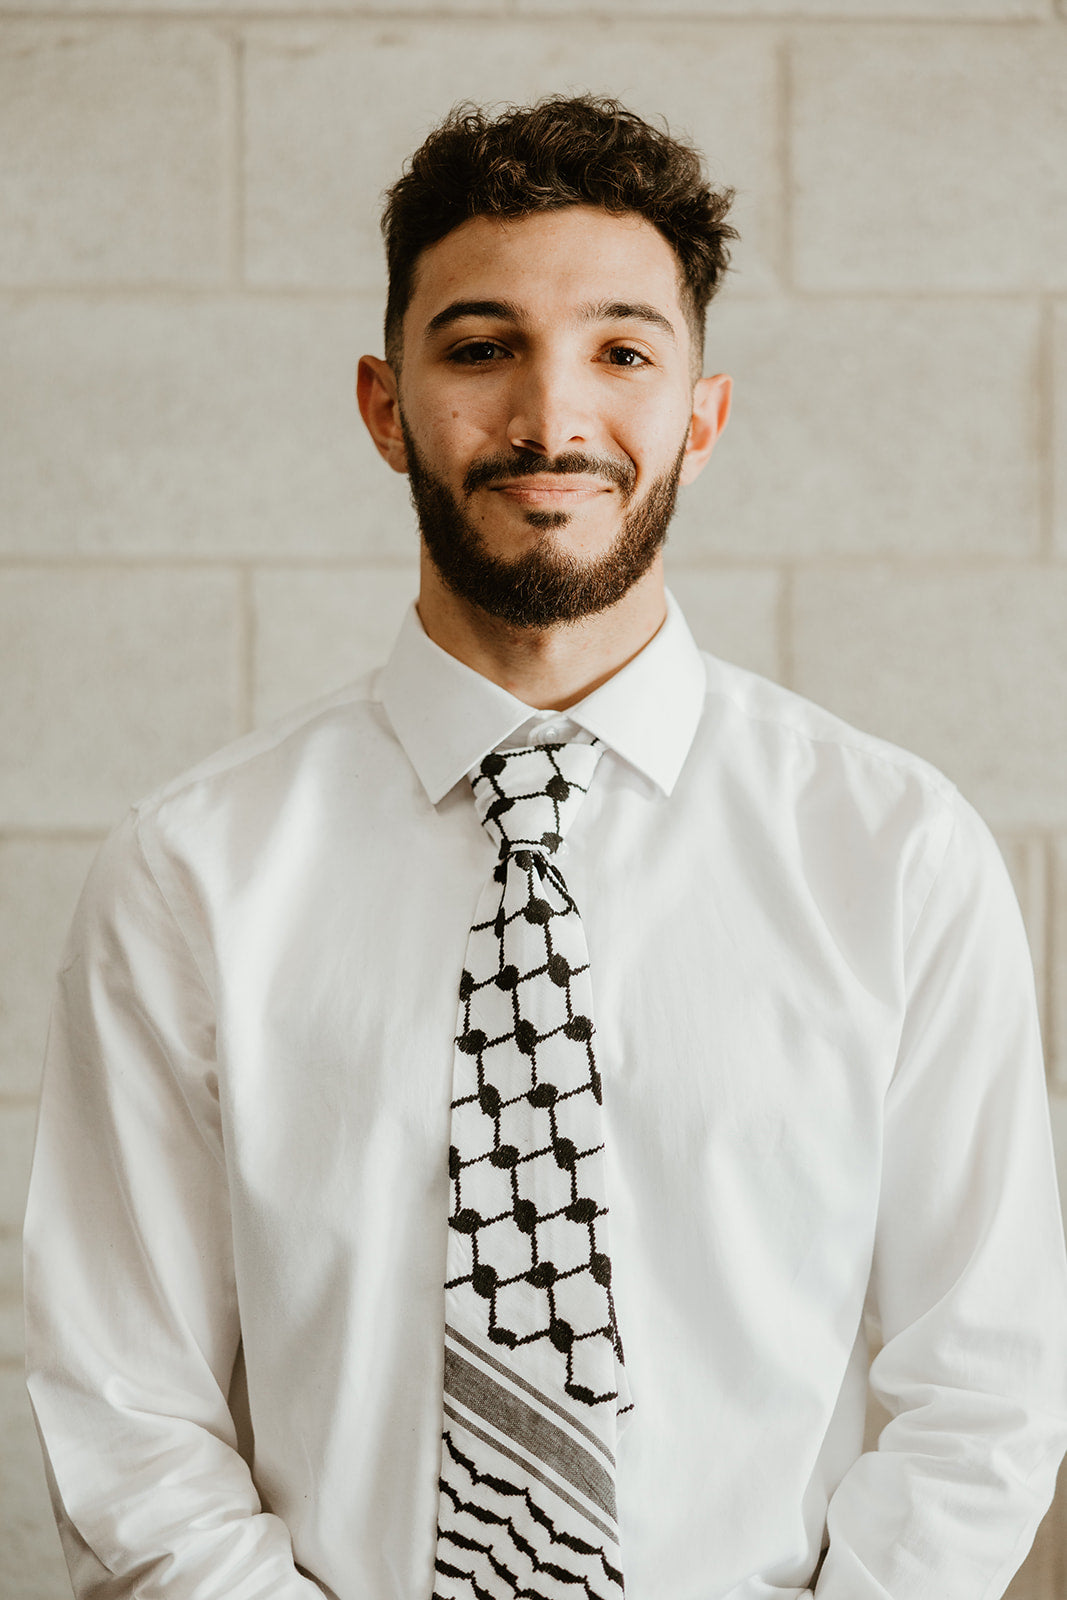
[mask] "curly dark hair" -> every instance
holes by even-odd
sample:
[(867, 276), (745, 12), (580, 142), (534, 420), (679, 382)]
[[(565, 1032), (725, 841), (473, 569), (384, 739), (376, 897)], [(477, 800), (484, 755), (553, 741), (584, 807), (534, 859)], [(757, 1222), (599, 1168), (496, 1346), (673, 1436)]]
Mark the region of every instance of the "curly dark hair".
[(728, 242), (739, 236), (726, 219), (734, 190), (712, 188), (706, 181), (699, 152), (607, 97), (546, 97), (530, 107), (509, 106), (495, 118), (470, 103), (458, 104), (412, 156), (399, 180), (388, 190), (382, 219), (389, 278), (385, 326), (386, 358), (399, 370), (402, 320), (412, 293), (419, 254), (471, 217), (517, 218), (576, 205), (594, 205), (615, 214), (634, 213), (655, 225), (676, 253), (696, 364), (702, 357), (706, 309), (729, 264)]

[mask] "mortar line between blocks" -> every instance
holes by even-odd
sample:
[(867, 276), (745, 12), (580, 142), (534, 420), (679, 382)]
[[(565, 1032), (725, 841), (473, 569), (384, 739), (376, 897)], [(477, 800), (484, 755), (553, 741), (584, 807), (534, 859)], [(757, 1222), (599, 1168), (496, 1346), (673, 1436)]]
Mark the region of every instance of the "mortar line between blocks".
[[(694, 24), (704, 27), (733, 27), (753, 31), (787, 23), (811, 34), (823, 30), (869, 32), (879, 29), (901, 31), (915, 28), (953, 30), (961, 28), (1033, 31), (1046, 29), (1067, 20), (1067, 12), (1050, 9), (1056, 0), (1044, 0), (1045, 9), (1038, 14), (989, 16), (978, 12), (963, 16), (950, 9), (946, 0), (942, 12), (926, 15), (908, 15), (886, 10), (879, 13), (873, 4), (866, 14), (828, 9), (820, 14), (793, 15), (787, 0), (782, 0), (778, 10), (751, 17), (739, 4), (736, 9), (710, 15), (693, 10), (657, 10), (652, 2), (640, 10), (627, 11), (621, 17), (605, 2), (575, 13), (569, 10), (565, 0), (555, 0), (551, 7), (531, 9), (521, 0), (516, 0), (520, 21), (555, 20), (565, 15), (578, 21), (686, 24)], [(429, 11), (405, 14), (424, 20), (439, 18), (456, 19), (471, 13)]]
[(1056, 457), (1055, 386), (1055, 304), (1049, 296), (1043, 296), (1039, 302), (1038, 335), (1035, 369), (1035, 444), (1038, 474), (1037, 493), (1038, 501), (1039, 555), (1049, 562), (1055, 557), (1055, 479)]
[(1055, 834), (1050, 833), (1046, 844), (1046, 866), (1047, 882), (1046, 905), (1046, 964), (1050, 994), (1045, 1044), (1049, 1069), (1048, 1076), (1050, 1089), (1062, 1093), (1067, 1091), (1067, 1063), (1061, 1059), (1063, 1020), (1058, 1002), (1058, 971), (1061, 961), (1062, 929), (1058, 901), (1067, 897), (1060, 894), (1060, 855)]
[(1065, 1075), (1057, 1069), (1056, 960), (1056, 893), (1057, 885), (1055, 836), (1047, 829), (1041, 836), (1043, 859), (1044, 889), (1043, 921), (1044, 965), (1044, 987), (1042, 1020), (1044, 1024), (1044, 1038), (1050, 1087), (1056, 1087), (1059, 1079)]
[(1048, 1063), (1051, 1058), (1048, 1052), (1054, 996), (1049, 946), (1050, 922), (1050, 884), (1049, 863), (1052, 849), (1048, 828), (1028, 828), (1019, 835), (1024, 862), (1026, 900), (1033, 929), (1031, 957), (1035, 975), (1042, 1044), (1046, 1050), (1046, 1080)]
[[(190, 307), (200, 304), (242, 305), (272, 302), (321, 306), (379, 308), (384, 301), (385, 285), (330, 283), (189, 282), (178, 279), (147, 283), (114, 281), (0, 282), (0, 309), (46, 302), (81, 302), (89, 308), (110, 305), (154, 305)], [(886, 305), (979, 308), (985, 305), (1033, 306), (1036, 300), (1042, 304), (1067, 306), (1067, 289), (1061, 286), (1015, 285), (1009, 287), (935, 286), (879, 286), (875, 284), (812, 286), (798, 284), (761, 290), (740, 287), (728, 279), (716, 298), (716, 310), (729, 293), (729, 304), (747, 309), (786, 306), (792, 303), (811, 305)], [(790, 233), (794, 223), (791, 198)]]
[[(111, 572), (130, 575), (167, 573), (224, 575), (247, 564), (258, 570), (298, 571), (383, 572), (417, 573), (417, 567), (410, 561), (388, 560), (361, 560), (325, 552), (321, 555), (246, 552), (224, 550), (215, 556), (192, 557), (164, 550), (157, 553), (143, 554), (102, 552), (98, 554), (80, 552), (0, 553), (0, 574), (26, 572), (69, 577), (97, 576)], [(723, 564), (748, 566), (759, 563), (745, 556), (726, 557)], [(767, 557), (763, 565), (771, 565), (774, 558)]]
[(245, 41), (242, 33), (236, 32), (231, 40), (230, 59), (230, 113), (227, 198), (230, 209), (228, 246), (229, 254), (229, 282), (233, 289), (243, 289), (246, 272), (245, 203), (246, 174), (245, 95)]
[(858, 15), (845, 12), (806, 16), (791, 16), (785, 0), (780, 11), (753, 17), (740, 9), (711, 15), (691, 10), (658, 11), (653, 5), (621, 15), (606, 4), (574, 11), (562, 0), (551, 8), (529, 9), (519, 0), (503, 0), (474, 9), (428, 6), (397, 11), (383, 4), (352, 8), (339, 2), (300, 9), (294, 0), (289, 10), (225, 10), (204, 0), (197, 9), (138, 7), (118, 11), (104, 7), (74, 11), (61, 7), (12, 9), (1, 14), (4, 22), (120, 24), (152, 22), (190, 27), (222, 20), (280, 29), (326, 24), (397, 23), (516, 22), (534, 24), (559, 20), (637, 26), (644, 24), (686, 25), (704, 29), (769, 30), (787, 23), (806, 32), (853, 30), (863, 32), (911, 29), (1010, 29), (1033, 32), (1055, 29), (1067, 23), (1067, 10), (1062, 8), (1031, 16), (960, 16), (947, 9), (937, 14), (906, 17), (890, 13)]
[[(117, 10), (104, 5), (75, 11), (59, 6), (11, 9), (0, 13), (0, 21), (69, 25), (73, 22), (117, 26), (156, 23), (168, 26), (193, 28), (204, 24), (235, 23), (279, 30), (298, 30), (306, 25), (331, 25), (401, 23), (510, 22), (537, 22), (569, 15), (561, 0), (560, 11), (543, 13), (516, 10), (518, 0), (499, 0), (474, 8), (453, 9), (447, 5), (414, 7), (398, 11), (384, 4), (351, 7), (342, 3), (312, 5), (304, 9), (294, 0), (287, 9), (228, 8), (225, 4), (202, 0), (195, 8), (132, 6)], [(612, 12), (588, 10), (578, 13), (578, 21), (619, 20)], [(666, 21), (704, 23), (706, 19), (678, 11), (667, 17)], [(652, 11), (624, 18), (636, 24), (663, 20)], [(728, 15), (711, 20), (736, 26), (747, 19)]]
[(778, 639), (778, 665), (779, 681), (788, 688), (795, 689), (795, 650), (794, 627), (795, 575), (792, 566), (783, 566), (779, 572), (779, 591), (776, 610), (776, 628)]
[(780, 216), (778, 240), (779, 274), (784, 289), (791, 292), (795, 279), (794, 258), (795, 254), (794, 235), (795, 179), (792, 150), (793, 88), (793, 43), (791, 33), (787, 32), (780, 38), (777, 56), (778, 87), (777, 100), (777, 155), (780, 189), (779, 202)]
[(107, 827), (90, 827), (82, 828), (60, 827), (49, 829), (4, 824), (0, 826), (0, 849), (6, 845), (99, 845), (108, 837)]
[[(818, 572), (846, 575), (892, 569), (895, 574), (911, 579), (935, 578), (960, 574), (1015, 574), (1032, 569), (1067, 573), (1067, 555), (1054, 550), (1048, 559), (1037, 549), (954, 555), (950, 550), (934, 556), (886, 547), (873, 551), (818, 550), (799, 554), (786, 549), (763, 552), (740, 550), (707, 553), (683, 552), (680, 546), (670, 551), (667, 570), (686, 570), (779, 572), (786, 562), (797, 575)], [(110, 553), (14, 552), (0, 553), (0, 577), (22, 573), (73, 579), (112, 573), (134, 576), (167, 573), (221, 576), (249, 566), (254, 572), (273, 573), (320, 572), (417, 575), (417, 570), (410, 561), (353, 558), (335, 554), (222, 551), (217, 555), (194, 558), (167, 551), (146, 555)]]
[(247, 565), (238, 569), (239, 599), (237, 653), (238, 690), (237, 709), (240, 734), (250, 732), (254, 726), (257, 642), (257, 626), (255, 605), (253, 569)]

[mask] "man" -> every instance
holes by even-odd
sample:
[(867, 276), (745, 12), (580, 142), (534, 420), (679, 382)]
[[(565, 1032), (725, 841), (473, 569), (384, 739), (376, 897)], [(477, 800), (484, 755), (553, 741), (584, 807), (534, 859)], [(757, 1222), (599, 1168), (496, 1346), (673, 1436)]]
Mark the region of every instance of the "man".
[[(677, 488), (700, 473), (727, 418), (729, 379), (701, 376), (704, 311), (726, 265), (728, 197), (708, 190), (694, 153), (615, 105), (578, 98), (487, 117), (458, 113), (429, 138), (389, 197), (387, 358), (360, 361), (359, 406), (379, 451), (410, 482), (423, 540), (419, 599), (383, 672), (228, 750), (135, 808), (96, 864), (64, 960), (26, 1225), (30, 1387), (77, 1594), (176, 1600), (454, 1600), (503, 1595), (645, 1600), (994, 1600), (1023, 1558), (1050, 1497), (1066, 1434), (1067, 1289), (1032, 988), (1018, 912), (988, 832), (938, 773), (766, 682), (698, 653), (662, 582), (661, 549)], [(868, 1392), (890, 1413), (876, 1448), (863, 1450)], [(239, 1453), (235, 1393), (244, 1387), (250, 1435)]]

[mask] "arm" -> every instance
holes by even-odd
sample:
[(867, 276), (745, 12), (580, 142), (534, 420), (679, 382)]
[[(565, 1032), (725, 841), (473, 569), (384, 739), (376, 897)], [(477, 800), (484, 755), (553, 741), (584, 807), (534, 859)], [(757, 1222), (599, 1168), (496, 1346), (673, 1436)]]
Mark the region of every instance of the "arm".
[(871, 1289), (884, 1343), (870, 1370), (872, 1390), (891, 1415), (874, 1451), (860, 1456), (830, 1500), (830, 1547), (816, 1590), (817, 1600), (995, 1600), (1024, 1558), (1051, 1496), (1067, 1433), (1067, 1280), (1035, 1003), (1025, 938), (1006, 872), (984, 826), (959, 800), (955, 831), (905, 951), (907, 1006), (896, 1068), (887, 1098), (881, 1199)]
[(62, 968), (49, 1042), (25, 1232), (28, 1382), (58, 1520), (77, 1596), (218, 1600), (322, 1600), (322, 1590), (298, 1574), (284, 1524), (263, 1511), (238, 1445), (226, 1399), (240, 1336), (233, 1270), (226, 1170), (215, 1079), (213, 1007), (206, 961), (197, 962), (144, 857), (134, 817), (104, 846), (82, 898)]

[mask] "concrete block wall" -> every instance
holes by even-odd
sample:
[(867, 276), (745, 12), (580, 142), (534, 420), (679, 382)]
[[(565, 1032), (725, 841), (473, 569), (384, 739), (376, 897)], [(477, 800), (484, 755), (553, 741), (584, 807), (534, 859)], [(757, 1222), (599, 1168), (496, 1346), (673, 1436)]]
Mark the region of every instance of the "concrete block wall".
[[(455, 99), (521, 100), (558, 88), (608, 91), (692, 134), (739, 193), (737, 270), (710, 319), (708, 363), (736, 376), (736, 415), (704, 479), (685, 494), (671, 545), (672, 580), (705, 646), (771, 675), (940, 764), (984, 813), (1002, 840), (1030, 930), (1049, 1054), (1053, 1115), (1067, 1165), (1067, 0), (437, 0), (0, 0), (0, 922), (0, 1600), (58, 1600), (68, 1592), (21, 1385), (17, 1245), (50, 983), (72, 904), (96, 844), (131, 799), (227, 739), (380, 659), (414, 586), (415, 539), (405, 493), (362, 437), (351, 394), (356, 357), (379, 349), (383, 280), (376, 205), (404, 156)], [(1015, 1600), (1060, 1600), (1067, 1591), (1067, 1487), (1011, 1593)]]

